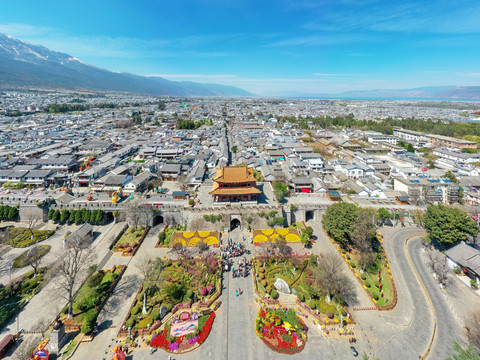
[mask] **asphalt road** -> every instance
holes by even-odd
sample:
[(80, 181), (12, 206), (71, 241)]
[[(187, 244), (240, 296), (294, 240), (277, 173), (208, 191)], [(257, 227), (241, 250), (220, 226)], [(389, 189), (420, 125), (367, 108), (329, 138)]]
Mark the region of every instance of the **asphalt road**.
[(461, 344), (465, 342), (463, 330), (460, 327), (445, 299), (444, 290), (441, 289), (426, 266), (422, 250), (422, 245), (418, 237), (409, 241), (408, 246), (408, 250), (415, 267), (429, 295), (434, 308), (436, 319), (436, 332), (433, 344), (428, 358), (433, 359), (445, 359), (453, 354), (452, 347), (453, 342), (456, 341)]

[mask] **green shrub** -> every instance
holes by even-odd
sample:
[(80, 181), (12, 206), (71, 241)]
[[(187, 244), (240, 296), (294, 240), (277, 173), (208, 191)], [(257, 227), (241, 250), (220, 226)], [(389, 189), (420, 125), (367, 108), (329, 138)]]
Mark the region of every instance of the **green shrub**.
[(81, 332), (85, 334), (90, 333), (93, 329), (95, 326), (98, 313), (96, 309), (91, 309), (84, 315), (83, 320), (83, 324), (81, 328)]
[(302, 302), (305, 302), (305, 295), (302, 293), (300, 291), (297, 295), (298, 300)]
[(377, 254), (377, 259), (380, 260), (382, 260), (382, 254), (380, 253)]
[(266, 287), (267, 285), (267, 281), (266, 280), (262, 280), (261, 283), (263, 287)]
[(87, 285), (92, 288), (97, 287), (102, 282), (104, 275), (103, 271), (100, 271), (93, 274), (93, 275), (88, 278)]
[(350, 261), (350, 265), (352, 268), (356, 268), (356, 264), (352, 261), (351, 263)]
[(476, 290), (479, 288), (478, 285), (477, 281), (475, 279), (471, 279), (470, 282), (471, 287)]
[(263, 273), (261, 273), (259, 277), (261, 278), (259, 279), (265, 279), (265, 274)]
[(361, 278), (362, 280), (366, 280), (366, 275), (365, 274), (361, 274)]
[(141, 311), (141, 305), (137, 305), (133, 307), (131, 313), (132, 315), (136, 315), (140, 313)]
[(312, 310), (316, 309), (316, 304), (312, 299), (307, 302), (307, 306), (309, 306)]
[(377, 302), (379, 299), (379, 298), (378, 294), (374, 294), (373, 297)]
[(350, 254), (349, 256), (347, 253), (346, 258), (347, 260), (351, 260)]
[(371, 283), (367, 281), (366, 280), (365, 285), (368, 289), (369, 288), (371, 287)]
[(152, 320), (156, 321), (155, 320), (159, 319), (159, 310), (153, 310), (152, 313)]
[(461, 268), (459, 266), (455, 266), (453, 270), (455, 274), (460, 275), (461, 273)]
[(135, 319), (130, 319), (126, 321), (125, 326), (127, 330), (130, 326), (132, 328), (134, 327), (136, 322)]
[(159, 241), (159, 244), (164, 244), (166, 238), (166, 234), (163, 230), (162, 232), (160, 232), (158, 237)]
[(277, 291), (278, 290), (272, 289), (270, 293), (271, 298), (273, 299), (277, 299), (279, 296), (279, 295)]
[(380, 284), (380, 282), (379, 281), (375, 281), (374, 283), (377, 288), (379, 288)]
[(267, 293), (270, 293), (272, 290), (272, 286), (270, 285), (268, 285), (265, 289)]
[(165, 263), (165, 267), (168, 267), (172, 265), (172, 264), (171, 260), (167, 260)]
[(186, 293), (185, 297), (188, 299), (192, 299), (194, 294), (192, 290), (190, 288)]
[(341, 310), (342, 317), (343, 315), (344, 317), (347, 316), (347, 312), (343, 307)]
[(259, 269), (260, 274), (261, 273), (265, 273), (265, 268), (261, 267)]

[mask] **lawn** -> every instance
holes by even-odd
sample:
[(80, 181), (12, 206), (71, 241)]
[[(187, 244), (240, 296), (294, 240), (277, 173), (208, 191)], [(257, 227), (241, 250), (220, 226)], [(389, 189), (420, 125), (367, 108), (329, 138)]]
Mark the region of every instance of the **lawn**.
[(173, 239), (173, 234), (177, 232), (181, 232), (186, 231), (186, 225), (182, 225), (180, 224), (174, 227), (170, 227), (170, 226), (165, 229), (165, 239), (163, 243), (158, 242), (158, 245), (162, 245), (169, 246)]
[[(147, 324), (154, 324), (159, 318), (160, 306), (165, 305), (167, 313), (176, 305), (186, 303), (192, 301), (205, 299), (210, 294), (215, 292), (219, 285), (220, 262), (218, 257), (209, 253), (196, 260), (190, 259), (170, 260), (157, 258), (154, 263), (149, 277), (151, 280), (149, 288), (143, 283), (142, 288), (137, 297), (126, 322), (126, 327), (132, 326), (132, 328), (141, 329), (147, 328)], [(147, 290), (147, 314), (142, 314), (144, 294)]]
[[(377, 253), (376, 256), (375, 264), (371, 266), (365, 271), (361, 272), (358, 266), (358, 252), (351, 251), (344, 254), (342, 254), (353, 270), (358, 278), (362, 281), (364, 288), (368, 291), (372, 298), (372, 300), (380, 306), (384, 306), (393, 303), (394, 299), (394, 294), (391, 274), (387, 265), (386, 260), (382, 252)], [(381, 284), (383, 292), (383, 298), (380, 291), (380, 284)], [(378, 273), (380, 269), (380, 276), (381, 280), (379, 283), (379, 278)]]
[(90, 275), (87, 280), (78, 291), (75, 297), (73, 308), (74, 318), (66, 320), (67, 316), (68, 307), (65, 307), (62, 312), (64, 322), (75, 324), (83, 324), (86, 318), (93, 316), (94, 312), (96, 318), (98, 307), (103, 301), (116, 278), (120, 275), (124, 268), (123, 266), (116, 266), (110, 270), (103, 270), (97, 271)]
[[(12, 267), (15, 268), (21, 268), (30, 265), (30, 263), (26, 261), (25, 262), (25, 257), (31, 249), (27, 250), (17, 257), (13, 262)], [(38, 252), (36, 256), (36, 259), (40, 258), (47, 254), (50, 250), (51, 246), (49, 245), (38, 245)]]
[(263, 298), (267, 293), (274, 299), (278, 296), (278, 292), (274, 287), (277, 278), (282, 279), (289, 285), (291, 291), (297, 294), (297, 299), (304, 303), (314, 311), (318, 309), (319, 315), (325, 319), (329, 318), (335, 321), (339, 319), (342, 313), (347, 315), (342, 305), (337, 303), (335, 299), (328, 303), (326, 297), (322, 293), (321, 289), (314, 286), (312, 281), (313, 273), (311, 269), (313, 265), (313, 261), (312, 257), (300, 256), (296, 255), (286, 259), (278, 259), (272, 258), (268, 259), (257, 257), (257, 260), (253, 262), (255, 269), (256, 277), (256, 289)]
[(9, 284), (4, 287), (0, 287), (0, 328), (16, 313), (21, 309), (25, 302), (27, 300), (33, 296), (38, 288), (42, 285), (45, 279), (45, 273), (48, 268), (39, 268), (37, 271), (37, 275), (35, 278), (33, 270), (28, 272), (14, 280)]
[(10, 227), (9, 230), (9, 244), (14, 247), (19, 248), (23, 248), (41, 241), (46, 239), (56, 232), (53, 230), (38, 230), (32, 229), (31, 232), (28, 228)]
[(143, 227), (133, 228), (135, 227), (131, 227), (129, 228), (128, 228), (117, 242), (114, 247), (114, 251), (120, 251), (120, 249), (128, 248), (128, 247), (134, 243), (138, 243), (141, 236), (145, 230), (145, 228)]

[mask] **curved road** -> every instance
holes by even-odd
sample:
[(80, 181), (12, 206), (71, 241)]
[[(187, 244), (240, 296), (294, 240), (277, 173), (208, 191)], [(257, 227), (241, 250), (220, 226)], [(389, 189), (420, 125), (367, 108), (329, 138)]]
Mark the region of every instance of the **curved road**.
[[(416, 237), (410, 240), (407, 247), (404, 243), (408, 237), (423, 232), (417, 228), (409, 228), (399, 229), (384, 228), (380, 231), (384, 236), (384, 245), (397, 288), (399, 299), (395, 309), (388, 312), (355, 312), (354, 315), (367, 334), (374, 348), (375, 356), (381, 359), (417, 359), (426, 354), (431, 343), (432, 335), (436, 332), (427, 359), (445, 359), (452, 354), (452, 344), (454, 340), (464, 344), (462, 329), (456, 321), (444, 297), (440, 288), (426, 266), (422, 253), (420, 238)], [(423, 284), (418, 281), (417, 272)]]

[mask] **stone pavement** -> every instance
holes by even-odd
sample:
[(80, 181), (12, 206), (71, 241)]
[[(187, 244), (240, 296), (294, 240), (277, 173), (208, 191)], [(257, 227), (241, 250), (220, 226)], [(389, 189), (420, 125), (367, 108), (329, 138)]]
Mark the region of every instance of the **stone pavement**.
[[(17, 319), (19, 327), (28, 330), (34, 329), (36, 325), (44, 321), (50, 323), (59, 313), (66, 303), (66, 300), (57, 295), (57, 290), (54, 278), (47, 282), (44, 286), (23, 308), (17, 315), (10, 320), (2, 330), (0, 337), (10, 333), (16, 332), (17, 328)], [(99, 237), (97, 239), (97, 252), (99, 257), (101, 256), (101, 252), (107, 249), (114, 234), (115, 226), (113, 230), (107, 231), (108, 229)], [(84, 281), (79, 281), (79, 287)]]

